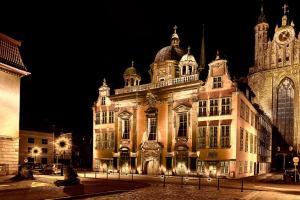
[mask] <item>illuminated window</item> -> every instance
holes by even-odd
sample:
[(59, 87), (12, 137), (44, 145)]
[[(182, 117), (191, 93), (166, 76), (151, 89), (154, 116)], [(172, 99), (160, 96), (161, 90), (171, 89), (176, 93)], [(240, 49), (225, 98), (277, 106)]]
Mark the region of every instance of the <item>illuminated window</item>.
[(290, 144), (292, 144), (294, 139), (293, 137), (294, 135), (293, 126), (294, 128), (294, 88), (293, 83), (290, 79), (286, 78), (280, 83), (278, 87), (277, 94), (278, 98), (277, 99), (277, 125), (280, 132), (283, 136), (286, 141)]
[(104, 112), (102, 112), (102, 124), (106, 124), (107, 122), (107, 114), (104, 110)]
[(113, 111), (109, 111), (109, 123), (114, 123), (114, 112)]
[(129, 135), (130, 128), (129, 127), (129, 119), (123, 119), (122, 122), (123, 122), (123, 126), (122, 139), (129, 139), (130, 138)]
[(183, 113), (179, 114), (179, 126), (178, 133), (178, 137), (186, 137), (187, 135), (187, 113)]
[(209, 147), (211, 148), (215, 148), (217, 147), (217, 143), (218, 127), (216, 126), (211, 126), (210, 128), (209, 143)]
[(244, 143), (244, 131), (241, 127), (240, 129), (240, 151), (243, 151)]
[(101, 105), (105, 105), (106, 103), (106, 97), (101, 97)]
[(95, 149), (100, 149), (101, 147), (101, 139), (100, 134), (97, 134), (96, 137), (95, 145)]
[(197, 149), (202, 148), (206, 148), (206, 126), (203, 126), (199, 127), (199, 130), (197, 140)]
[(96, 124), (100, 124), (100, 112), (97, 112), (96, 115)]
[(223, 148), (230, 147), (230, 126), (228, 125), (224, 126), (221, 126), (221, 147)]
[(231, 100), (230, 98), (222, 98), (222, 103), (221, 114), (224, 115), (230, 114)]
[(224, 174), (225, 175), (229, 173), (229, 161), (221, 161), (220, 164), (220, 168), (221, 174)]
[(205, 174), (205, 162), (203, 161), (198, 161), (197, 165), (197, 169), (198, 173), (203, 174)]
[(208, 101), (202, 100), (200, 101), (199, 102), (199, 116), (206, 116), (207, 114), (207, 103), (206, 102)]
[(214, 77), (213, 80), (213, 88), (221, 88), (222, 86), (222, 77)]
[(149, 135), (148, 140), (156, 140), (156, 136), (157, 124), (157, 119), (155, 118), (148, 118), (148, 125)]
[(219, 115), (218, 110), (218, 99), (212, 99), (214, 100), (210, 100), (210, 116), (214, 116)]
[(245, 161), (244, 164), (244, 173), (247, 173), (248, 171), (248, 161)]

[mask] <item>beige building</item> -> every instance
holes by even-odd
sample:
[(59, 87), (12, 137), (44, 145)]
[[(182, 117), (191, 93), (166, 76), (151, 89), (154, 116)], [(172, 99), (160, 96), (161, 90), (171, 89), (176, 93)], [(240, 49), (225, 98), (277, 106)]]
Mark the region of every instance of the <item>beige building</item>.
[(21, 46), (21, 42), (13, 39), (1, 33), (0, 34), (0, 174), (11, 174), (16, 173), (18, 168), (19, 156), (19, 126), (20, 104), (20, 81), (21, 77), (25, 76), (30, 74), (24, 65), (19, 51), (19, 47)]
[[(156, 55), (154, 61), (150, 66), (151, 83), (140, 85), (141, 77), (136, 70), (133, 62), (131, 67), (127, 68), (123, 74), (124, 82), (124, 88), (116, 89), (114, 95), (110, 95), (110, 89), (104, 80), (102, 85), (99, 89), (99, 96), (93, 107), (93, 170), (119, 170), (123, 173), (132, 172), (149, 174), (172, 173), (178, 175), (191, 173), (214, 177), (221, 176), (235, 178), (253, 175), (259, 172), (260, 162), (264, 162), (269, 168), (270, 160), (261, 161), (258, 152), (258, 147), (260, 135), (259, 124), (262, 115), (251, 103), (251, 92), (246, 88), (245, 93), (240, 90), (236, 81), (232, 81), (228, 71), (227, 62), (217, 54), (216, 59), (209, 64), (208, 75), (205, 82), (199, 80), (198, 65), (189, 47), (187, 51), (180, 47), (180, 40), (175, 27), (170, 46), (162, 48)], [(202, 42), (202, 56), (204, 53), (204, 42)], [(203, 67), (204, 55), (199, 65)]]
[(53, 143), (54, 139), (54, 135), (53, 133), (24, 130), (20, 130), (20, 139), (19, 156), (19, 160), (20, 164), (23, 164), (27, 162), (34, 163), (48, 164), (53, 163), (54, 159), (54, 152), (55, 144)]
[[(278, 129), (284, 139), (298, 154), (300, 145), (299, 129), (300, 117), (300, 78), (300, 34), (296, 35), (293, 21), (288, 18), (288, 14), (287, 5), (284, 5), (282, 19), (280, 25), (276, 25), (275, 32), (273, 37), (268, 34), (269, 30), (269, 25), (264, 14), (262, 9), (257, 25), (255, 27), (255, 64), (250, 69), (248, 77), (249, 84), (256, 95), (254, 100), (267, 115)], [(288, 150), (281, 147), (282, 150)]]

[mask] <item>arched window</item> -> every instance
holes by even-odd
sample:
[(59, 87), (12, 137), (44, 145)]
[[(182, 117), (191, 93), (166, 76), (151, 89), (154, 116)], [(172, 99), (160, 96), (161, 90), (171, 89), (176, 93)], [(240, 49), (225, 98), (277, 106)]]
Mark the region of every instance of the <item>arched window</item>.
[(185, 75), (186, 73), (186, 66), (183, 66), (182, 69), (182, 75)]
[(292, 145), (293, 143), (294, 129), (293, 131), (294, 121), (294, 85), (292, 81), (288, 78), (284, 78), (281, 82), (278, 87), (277, 94), (277, 125), (280, 132), (286, 141), (287, 142)]
[(191, 65), (190, 67), (189, 65), (189, 75), (192, 75), (192, 70), (193, 70)]

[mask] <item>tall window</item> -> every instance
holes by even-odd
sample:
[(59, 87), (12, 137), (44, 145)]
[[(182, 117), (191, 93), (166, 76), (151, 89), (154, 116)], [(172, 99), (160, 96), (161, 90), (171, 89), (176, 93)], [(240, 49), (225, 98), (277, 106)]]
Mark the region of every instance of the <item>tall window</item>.
[(253, 126), (254, 128), (255, 124), (255, 115), (251, 110), (251, 126)]
[(102, 124), (106, 124), (107, 122), (107, 114), (105, 110), (103, 113), (102, 111)]
[(277, 125), (279, 130), (283, 136), (287, 143), (292, 144), (294, 139), (294, 133), (293, 129), (294, 125), (294, 88), (293, 83), (290, 79), (286, 78), (280, 83), (278, 87), (277, 96), (278, 96), (277, 103)]
[(210, 100), (210, 116), (213, 116), (218, 115), (218, 99), (212, 99), (214, 100)]
[(148, 118), (148, 127), (149, 135), (148, 140), (156, 140), (156, 136), (157, 124), (157, 119), (155, 118)]
[(240, 151), (243, 151), (244, 143), (244, 132), (243, 128), (240, 128)]
[(221, 126), (221, 147), (223, 148), (230, 147), (230, 126), (228, 125), (224, 126)]
[(245, 107), (246, 107), (245, 103), (241, 100), (240, 111), (240, 117), (243, 119), (245, 119)]
[(231, 103), (230, 98), (222, 98), (222, 103), (221, 114), (224, 115), (230, 114), (230, 105)]
[(100, 124), (100, 112), (97, 112), (96, 115), (96, 124)]
[(106, 97), (101, 97), (101, 105), (105, 105), (106, 103)]
[(222, 77), (214, 77), (213, 80), (213, 88), (221, 88), (222, 86)]
[(248, 123), (249, 121), (249, 108), (246, 104), (245, 109), (245, 119)]
[(130, 128), (129, 125), (129, 119), (123, 119), (122, 122), (123, 122), (123, 126), (122, 139), (129, 139), (130, 138), (129, 135)]
[(229, 161), (221, 161), (220, 164), (221, 170), (220, 168), (221, 174), (225, 174), (224, 175), (229, 173)]
[(244, 164), (244, 173), (247, 173), (248, 171), (248, 161), (245, 161)]
[(109, 123), (114, 123), (114, 112), (113, 111), (109, 111)]
[(197, 169), (200, 174), (204, 174), (205, 172), (205, 162), (203, 161), (198, 161), (197, 166), (198, 164), (197, 168), (199, 169)]
[(210, 135), (209, 139), (210, 137), (209, 143), (209, 147), (212, 148), (216, 148), (217, 146), (217, 139), (218, 127), (216, 126), (211, 126), (210, 129)]
[(207, 103), (206, 102), (208, 101), (202, 100), (200, 101), (199, 102), (199, 116), (206, 116), (207, 114)]
[(253, 161), (250, 161), (250, 168), (249, 172), (252, 173), (253, 171)]
[(187, 113), (183, 113), (179, 114), (179, 123), (178, 136), (181, 137), (186, 137), (187, 135)]
[(101, 147), (101, 142), (100, 144), (101, 140), (99, 132), (96, 136), (96, 142), (95, 140), (96, 146), (95, 144), (95, 149), (100, 149)]
[(197, 146), (198, 150), (200, 148), (206, 148), (206, 126), (201, 126), (200, 128), (199, 126), (199, 131), (198, 135)]
[(249, 132), (245, 131), (245, 152), (248, 152), (248, 133)]
[(250, 153), (253, 153), (253, 144), (254, 146), (253, 141), (253, 134), (248, 135), (250, 136)]
[(239, 174), (242, 174), (243, 172), (243, 168), (242, 161), (239, 161)]
[(254, 136), (254, 152), (256, 155), (257, 151), (257, 136)]

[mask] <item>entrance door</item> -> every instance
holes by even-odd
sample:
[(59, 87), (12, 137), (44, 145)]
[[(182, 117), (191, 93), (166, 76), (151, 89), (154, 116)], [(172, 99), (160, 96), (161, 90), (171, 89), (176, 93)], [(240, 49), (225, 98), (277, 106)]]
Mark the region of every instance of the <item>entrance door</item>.
[(148, 176), (149, 175), (157, 175), (159, 172), (159, 163), (156, 159), (152, 159), (148, 161), (147, 160), (146, 167)]
[(216, 177), (217, 171), (217, 164), (214, 162), (209, 162), (209, 177)]

